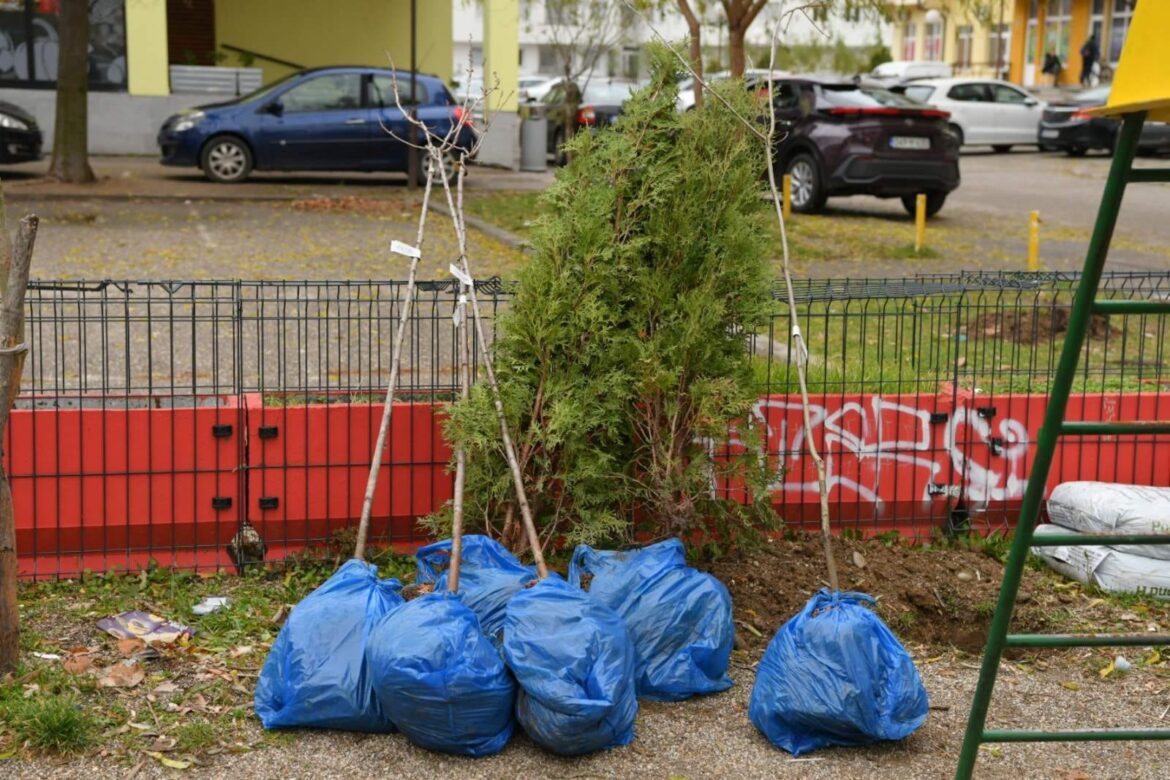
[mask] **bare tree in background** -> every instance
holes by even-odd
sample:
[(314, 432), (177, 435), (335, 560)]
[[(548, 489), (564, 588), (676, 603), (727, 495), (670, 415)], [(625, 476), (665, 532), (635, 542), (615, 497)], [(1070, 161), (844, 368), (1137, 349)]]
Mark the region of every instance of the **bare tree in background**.
[(565, 142), (570, 139), (575, 129), (577, 112), (581, 101), (581, 94), (587, 85), (601, 56), (611, 50), (623, 36), (621, 0), (544, 0), (544, 20), (552, 39), (552, 46), (560, 63), (563, 80)]
[(702, 109), (703, 64), (702, 59), (702, 18), (706, 13), (706, 2), (702, 0), (694, 0), (695, 8), (691, 7), (691, 0), (677, 0), (678, 8), (683, 15), (688, 27), (689, 39), (689, 53), (694, 74), (693, 82), (694, 104), (695, 109)]
[(87, 0), (61, 0), (59, 16), (60, 47), (59, 51), (54, 140), (49, 175), (65, 182), (82, 183), (93, 181), (95, 177), (88, 161), (88, 122), (87, 89), (88, 84), (89, 4)]

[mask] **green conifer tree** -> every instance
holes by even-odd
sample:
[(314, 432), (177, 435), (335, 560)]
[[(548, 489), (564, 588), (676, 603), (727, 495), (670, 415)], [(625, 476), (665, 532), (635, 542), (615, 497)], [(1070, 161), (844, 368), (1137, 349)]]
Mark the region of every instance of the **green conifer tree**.
[[(515, 298), (498, 321), (494, 360), (530, 499), (544, 537), (596, 543), (630, 538), (638, 521), (654, 535), (686, 534), (711, 517), (744, 519), (744, 506), (716, 499), (711, 487), (714, 474), (727, 471), (745, 480), (757, 498), (748, 518), (769, 514), (763, 463), (754, 454), (713, 464), (704, 442), (723, 442), (732, 423), (748, 420), (756, 395), (745, 336), (765, 325), (771, 305), (766, 201), (759, 198), (766, 160), (759, 140), (717, 100), (686, 114), (677, 113), (674, 56), (662, 48), (652, 52), (652, 83), (631, 98), (615, 126), (575, 138), (572, 160), (545, 195), (533, 237), (534, 256), (520, 274)], [(446, 436), (468, 448), (467, 515), (470, 530), (489, 531), (515, 547), (522, 537), (512, 522), (512, 489), (487, 388), (477, 387), (470, 400), (452, 406)], [(743, 117), (759, 114), (752, 97), (729, 83), (723, 93)], [(438, 515), (430, 520), (440, 533), (448, 520)], [(741, 425), (740, 438), (751, 439), (749, 427)]]

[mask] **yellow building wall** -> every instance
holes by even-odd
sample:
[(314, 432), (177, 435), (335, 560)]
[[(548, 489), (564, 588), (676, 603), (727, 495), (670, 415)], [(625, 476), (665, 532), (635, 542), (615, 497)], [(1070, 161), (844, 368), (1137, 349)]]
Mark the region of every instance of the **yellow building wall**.
[[(232, 46), (305, 67), (348, 65), (388, 66), (392, 57), (396, 68), (408, 69), (410, 65), (410, 0), (336, 0), (332, 2), (317, 0), (215, 0), (216, 41), (226, 58), (224, 65), (242, 65), (239, 54), (223, 47)], [(453, 54), (452, 3), (441, 0), (417, 0), (417, 66), (420, 72), (435, 74), (450, 82)], [(296, 69), (256, 55), (251, 66), (262, 68), (265, 84), (290, 73)]]
[(125, 4), (128, 91), (131, 95), (148, 96), (164, 96), (169, 94), (169, 76), (167, 32), (166, 0), (135, 0)]
[[(1069, 50), (1057, 84), (1064, 85), (1078, 85), (1083, 62), (1079, 53), (1089, 34), (1092, 0), (1073, 0), (1069, 31)], [(1029, 0), (1015, 0), (1012, 27), (1012, 45), (1011, 80), (1019, 83), (1023, 82), (1026, 59), (1026, 44)], [(1051, 75), (1040, 73), (1048, 40), (1045, 27), (1046, 17), (1046, 4), (1041, 2), (1038, 6), (1038, 29), (1035, 60), (1037, 85), (1052, 85)], [(1100, 44), (1103, 50), (1108, 43), (1101, 41)]]

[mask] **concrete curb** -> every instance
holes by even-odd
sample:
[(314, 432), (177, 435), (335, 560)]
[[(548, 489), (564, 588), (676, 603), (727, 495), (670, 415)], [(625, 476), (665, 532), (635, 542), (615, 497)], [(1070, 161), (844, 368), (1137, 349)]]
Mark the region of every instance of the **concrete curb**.
[[(468, 225), (485, 234), (521, 252), (530, 253), (533, 249), (527, 240), (507, 230), (474, 216), (465, 214), (465, 221)], [(445, 206), (432, 204), (431, 209), (451, 219), (451, 213)]]

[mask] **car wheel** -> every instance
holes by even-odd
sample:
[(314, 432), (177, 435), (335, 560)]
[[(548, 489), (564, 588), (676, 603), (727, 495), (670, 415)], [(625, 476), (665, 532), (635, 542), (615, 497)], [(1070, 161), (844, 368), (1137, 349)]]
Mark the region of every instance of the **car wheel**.
[(1013, 147), (1010, 145), (992, 145), (993, 152), (1000, 154), (1004, 154), (1010, 152)]
[[(943, 207), (947, 198), (947, 192), (926, 192), (927, 197), (926, 202), (926, 215), (928, 218), (936, 215)], [(908, 195), (901, 198), (904, 207), (911, 216), (916, 216), (917, 206), (917, 196), (913, 195)]]
[[(458, 172), (458, 168), (462, 161), (462, 153), (457, 150), (448, 149), (442, 153), (439, 165), (440, 169), (435, 172), (434, 183), (441, 186), (442, 182), (454, 183)], [(437, 164), (428, 152), (418, 167), (417, 180), (420, 186), (425, 186), (429, 171)]]
[(955, 136), (960, 147), (964, 144), (964, 134), (962, 128), (956, 124), (950, 124), (949, 129)]
[(1082, 157), (1086, 155), (1088, 150), (1087, 147), (1077, 146), (1073, 146), (1066, 149), (1066, 154), (1070, 157)]
[(818, 164), (812, 156), (806, 153), (801, 153), (792, 158), (788, 163), (786, 172), (791, 178), (791, 208), (800, 213), (814, 213), (822, 209), (826, 198), (824, 193)]
[(252, 169), (253, 163), (251, 151), (245, 142), (233, 136), (217, 136), (206, 143), (201, 156), (201, 166), (207, 178), (215, 182), (226, 183), (236, 183), (245, 180)]

